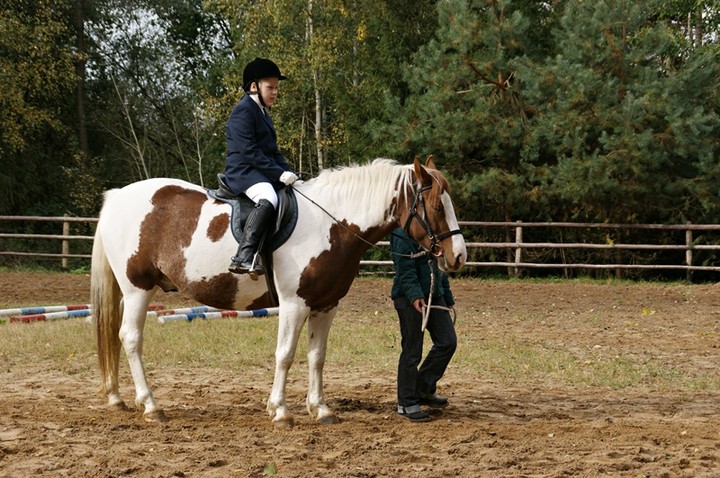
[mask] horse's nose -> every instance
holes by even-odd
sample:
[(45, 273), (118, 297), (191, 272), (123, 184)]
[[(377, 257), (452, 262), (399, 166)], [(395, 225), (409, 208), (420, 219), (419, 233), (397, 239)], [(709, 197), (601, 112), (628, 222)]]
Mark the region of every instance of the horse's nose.
[(455, 258), (454, 266), (454, 270), (458, 270), (463, 267), (464, 264), (466, 260), (466, 256), (463, 254), (458, 254)]

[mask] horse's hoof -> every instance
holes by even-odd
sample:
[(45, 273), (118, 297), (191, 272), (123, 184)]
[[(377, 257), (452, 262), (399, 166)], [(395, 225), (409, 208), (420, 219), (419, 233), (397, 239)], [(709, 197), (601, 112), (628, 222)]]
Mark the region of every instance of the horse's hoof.
[(294, 419), (291, 417), (283, 419), (273, 420), (273, 425), (275, 429), (282, 430), (288, 430), (293, 428), (294, 426)]
[(117, 411), (126, 412), (128, 412), (132, 410), (126, 405), (124, 401), (121, 401), (116, 403), (109, 405), (109, 409)]
[(335, 415), (333, 414), (331, 415), (327, 415), (322, 417), (317, 420), (318, 423), (324, 425), (329, 425), (336, 424), (340, 422), (339, 418)]
[(144, 414), (144, 421), (151, 423), (163, 423), (168, 421), (168, 418), (162, 410), (158, 410)]

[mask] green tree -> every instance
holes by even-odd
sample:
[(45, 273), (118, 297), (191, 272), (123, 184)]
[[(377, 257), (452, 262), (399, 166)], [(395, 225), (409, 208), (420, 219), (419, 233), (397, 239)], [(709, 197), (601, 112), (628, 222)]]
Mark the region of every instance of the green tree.
[(108, 185), (123, 185), (130, 181), (159, 176), (178, 177), (203, 184), (209, 175), (214, 176), (217, 167), (208, 155), (213, 153), (209, 148), (213, 143), (207, 117), (202, 114), (201, 107), (205, 92), (217, 88), (211, 76), (220, 26), (212, 15), (205, 13), (199, 0), (172, 2), (164, 0), (138, 0), (108, 5), (103, 13), (88, 28), (95, 47), (89, 66), (94, 76), (92, 84), (95, 115), (93, 126), (102, 146), (96, 151)]
[[(691, 199), (700, 179), (699, 160), (707, 165), (717, 161), (718, 109), (711, 104), (719, 89), (712, 75), (717, 72), (717, 48), (691, 49), (665, 23), (652, 21), (655, 2), (629, 2), (605, 0), (596, 2), (569, 2), (555, 35), (559, 54), (548, 60), (520, 70), (529, 98), (539, 109), (533, 120), (523, 152), (524, 161), (549, 165), (546, 179), (541, 185), (556, 205), (550, 218), (590, 221), (639, 222), (697, 220), (704, 215)], [(689, 70), (702, 74), (698, 77), (689, 78)], [(680, 52), (685, 52), (681, 62), (676, 58)], [(699, 90), (687, 87), (693, 83)]]
[(10, 213), (19, 211), (57, 214), (65, 213), (61, 198), (67, 191), (62, 167), (72, 164), (77, 151), (76, 142), (66, 139), (73, 136), (73, 129), (68, 120), (72, 113), (73, 103), (67, 99), (72, 98), (75, 85), (75, 73), (72, 46), (74, 42), (73, 31), (67, 21), (72, 11), (72, 3), (40, 0), (31, 2), (6, 1), (0, 2), (0, 112), (0, 211)]
[[(282, 147), (295, 167), (313, 175), (321, 167), (366, 161), (386, 149), (373, 141), (367, 130), (367, 123), (378, 116), (387, 96), (398, 93), (404, 86), (398, 68), (425, 39), (436, 23), (432, 1), (406, 2), (395, 0), (301, 0), (257, 1), (248, 8), (239, 9), (231, 2), (216, 0), (209, 3), (213, 11), (221, 13), (227, 20), (229, 40), (232, 48), (223, 82), (226, 88), (226, 96), (211, 106), (213, 114), (221, 114), (224, 121), (233, 103), (241, 97), (240, 86), (243, 65), (257, 56), (272, 58), (289, 78), (282, 86), (280, 99), (273, 111)], [(225, 111), (218, 108), (218, 103), (224, 105)]]
[[(586, 1), (534, 2), (491, 0), (456, 0), (438, 3), (439, 28), (433, 38), (419, 50), (404, 70), (409, 93), (390, 100), (375, 132), (375, 140), (392, 146), (392, 155), (434, 154), (444, 168), (459, 180), (456, 194), (464, 218), (545, 220), (640, 221), (716, 220), (718, 137), (717, 33), (708, 33), (714, 20), (708, 1), (671, 7), (663, 2)], [(671, 20), (688, 15), (705, 31), (698, 42), (697, 28)], [(693, 12), (703, 12), (699, 20)]]
[(538, 173), (533, 165), (521, 162), (521, 152), (527, 132), (527, 122), (535, 113), (535, 108), (525, 100), (516, 73), (518, 61), (530, 58), (541, 59), (547, 52), (547, 38), (553, 23), (554, 8), (550, 3), (538, 11), (537, 2), (515, 2), (499, 0), (452, 0), (438, 3), (438, 32), (414, 56), (404, 72), (410, 94), (389, 103), (383, 125), (377, 131), (377, 139), (396, 146), (395, 156), (407, 156), (432, 154), (452, 176), (463, 178), (458, 196), (464, 216), (503, 219), (528, 215), (535, 198), (534, 179)]

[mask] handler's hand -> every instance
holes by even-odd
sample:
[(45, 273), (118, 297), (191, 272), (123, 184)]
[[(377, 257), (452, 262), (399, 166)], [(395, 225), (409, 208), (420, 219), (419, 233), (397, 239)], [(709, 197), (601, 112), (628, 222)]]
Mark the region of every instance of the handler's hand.
[(281, 175), (279, 179), (280, 181), (281, 182), (287, 186), (289, 186), (298, 180), (298, 176), (294, 173), (290, 171), (286, 171), (281, 174)]
[(413, 306), (418, 312), (422, 314), (423, 312), (423, 308), (426, 307), (426, 303), (424, 298), (420, 298), (413, 301)]

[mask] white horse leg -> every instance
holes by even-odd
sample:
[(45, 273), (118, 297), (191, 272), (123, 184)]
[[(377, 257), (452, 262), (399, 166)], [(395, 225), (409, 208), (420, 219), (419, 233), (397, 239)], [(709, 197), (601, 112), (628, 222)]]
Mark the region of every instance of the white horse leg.
[(325, 402), (323, 388), (323, 368), (324, 368), (329, 330), (338, 308), (334, 308), (327, 312), (318, 312), (312, 313), (308, 321), (308, 370), (309, 374), (307, 404), (308, 411), (320, 424), (333, 424), (339, 421), (335, 414)]
[(277, 342), (275, 356), (276, 363), (274, 380), (270, 396), (267, 403), (267, 410), (276, 428), (290, 428), (294, 426), (294, 419), (287, 409), (285, 397), (285, 392), (288, 372), (294, 359), (299, 336), (305, 321), (306, 315), (301, 309), (281, 306), (280, 310)]
[(142, 358), (143, 340), (143, 331), (146, 319), (146, 313), (151, 294), (143, 293), (125, 297), (122, 324), (120, 330), (120, 336), (129, 364), (136, 391), (135, 403), (137, 407), (144, 410), (144, 416), (147, 421), (166, 421), (163, 411), (159, 409), (147, 382)]

